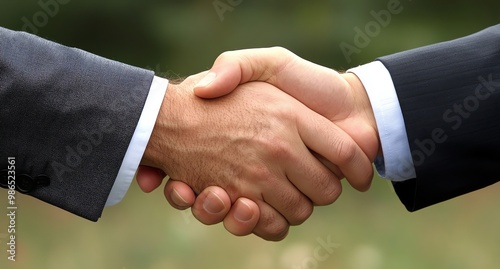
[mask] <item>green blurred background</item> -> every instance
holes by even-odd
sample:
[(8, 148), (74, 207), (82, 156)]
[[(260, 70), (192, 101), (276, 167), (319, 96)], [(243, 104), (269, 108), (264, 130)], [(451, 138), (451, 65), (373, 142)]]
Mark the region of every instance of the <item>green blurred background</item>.
[[(180, 212), (168, 207), (161, 191), (146, 195), (139, 190), (135, 182), (122, 202), (105, 210), (100, 222), (92, 223), (32, 198), (18, 195), (17, 244), (17, 262), (8, 262), (5, 256), (7, 224), (4, 213), (0, 225), (1, 256), (0, 268), (108, 268), (125, 269), (148, 268), (321, 268), (383, 269), (440, 268), (498, 268), (500, 261), (500, 214), (494, 205), (499, 202), (497, 185), (414, 213), (407, 213), (387, 181), (375, 177), (372, 189), (366, 193), (357, 193), (345, 184), (343, 195), (334, 205), (318, 208), (307, 222), (291, 229), (288, 238), (278, 243), (267, 242), (254, 236), (239, 238), (228, 234), (221, 225), (209, 227), (198, 223), (188, 211)], [(102, 56), (149, 69), (170, 77), (186, 76), (209, 68), (216, 57), (223, 51), (253, 47), (284, 46), (304, 58), (335, 69), (344, 69), (371, 61), (376, 57), (420, 46), (463, 36), (500, 22), (500, 1), (430, 0), (400, 0), (401, 13), (392, 15), (390, 23), (370, 38), (369, 44), (347, 59), (339, 47), (342, 42), (354, 45), (355, 27), (362, 29), (375, 19), (370, 12), (386, 10), (389, 0), (272, 1), (228, 0), (207, 1), (135, 0), (59, 0), (57, 9), (47, 12), (37, 0), (3, 0), (0, 11), (0, 26), (16, 30), (26, 29), (40, 36), (71, 46), (78, 47)], [(6, 191), (1, 191), (0, 199), (7, 206)], [(335, 248), (323, 249), (324, 242), (334, 243)], [(220, 8), (227, 7), (226, 12), (218, 13), (214, 3)], [(319, 249), (324, 256), (319, 258), (313, 254)], [(26, 28), (26, 20), (35, 26)]]

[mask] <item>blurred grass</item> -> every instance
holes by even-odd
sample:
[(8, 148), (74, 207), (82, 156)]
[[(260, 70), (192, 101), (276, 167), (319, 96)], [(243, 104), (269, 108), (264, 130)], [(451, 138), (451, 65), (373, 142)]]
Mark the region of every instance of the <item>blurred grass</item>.
[[(178, 212), (167, 205), (161, 191), (148, 195), (141, 193), (134, 183), (123, 201), (116, 206), (105, 209), (103, 217), (98, 223), (89, 222), (29, 197), (18, 196), (18, 261), (12, 263), (0, 257), (0, 268), (115, 268), (119, 269), (156, 268), (345, 268), (353, 269), (474, 268), (497, 268), (500, 260), (497, 254), (500, 244), (498, 231), (500, 216), (495, 208), (499, 191), (498, 185), (413, 213), (406, 212), (388, 183), (376, 177), (372, 189), (366, 193), (357, 193), (346, 185), (342, 196), (334, 205), (318, 208), (310, 219), (301, 226), (292, 228), (288, 239), (278, 243), (267, 242), (253, 236), (238, 238), (228, 234), (221, 225), (210, 227), (199, 224), (189, 212)], [(373, 19), (369, 11), (385, 9), (388, 1), (350, 1), (346, 0), (313, 2), (297, 1), (244, 1), (232, 11), (225, 13), (222, 22), (210, 1), (120, 1), (74, 0), (61, 7), (56, 16), (50, 17), (46, 26), (39, 29), (38, 35), (72, 46), (79, 47), (100, 55), (141, 67), (149, 67), (160, 73), (184, 76), (209, 68), (216, 56), (225, 50), (279, 45), (288, 48), (304, 58), (333, 68), (344, 69), (370, 61), (379, 56), (466, 35), (499, 22), (498, 13), (500, 3), (496, 1), (400, 1), (405, 10), (392, 17), (390, 24), (371, 40), (369, 46), (352, 56), (352, 62), (347, 62), (338, 46), (342, 42), (353, 43), (355, 26), (362, 28)], [(35, 0), (19, 2), (8, 0), (0, 5), (0, 26), (21, 30), (21, 17), (30, 18), (42, 10)], [(329, 239), (340, 245), (325, 261), (313, 261), (314, 250), (322, 245), (317, 241)], [(3, 216), (0, 233), (7, 231)], [(7, 200), (4, 191), (0, 191), (0, 201)]]
[[(291, 228), (288, 238), (279, 243), (267, 242), (254, 236), (235, 237), (227, 233), (221, 225), (210, 227), (199, 224), (188, 211), (179, 212), (167, 206), (161, 191), (146, 195), (139, 190), (135, 183), (121, 204), (106, 209), (103, 218), (97, 223), (89, 222), (29, 197), (19, 195), (18, 226), (18, 259), (15, 263), (0, 261), (10, 268), (170, 268), (350, 268), (354, 269), (387, 268), (495, 268), (500, 261), (497, 253), (500, 246), (498, 235), (500, 217), (493, 208), (499, 190), (498, 185), (413, 213), (407, 213), (386, 181), (376, 178), (371, 191), (359, 194), (346, 185), (343, 194), (334, 205), (317, 208), (311, 218), (302, 225)], [(338, 247), (325, 261), (318, 261), (318, 266), (304, 265), (314, 254), (314, 249), (321, 246), (317, 240), (328, 241), (328, 236)], [(321, 254), (328, 253), (321, 249)]]

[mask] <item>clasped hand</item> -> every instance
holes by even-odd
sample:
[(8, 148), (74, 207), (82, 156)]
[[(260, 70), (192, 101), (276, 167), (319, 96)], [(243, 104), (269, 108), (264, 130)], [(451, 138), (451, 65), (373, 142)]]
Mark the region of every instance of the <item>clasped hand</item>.
[(282, 48), (269, 48), (226, 52), (219, 56), (210, 71), (191, 76), (178, 85), (169, 85), (153, 132), (137, 174), (137, 181), (143, 191), (150, 192), (160, 186), (166, 174), (170, 177), (163, 191), (170, 205), (178, 209), (192, 208), (193, 215), (202, 223), (211, 224), (222, 222), (227, 230), (236, 235), (254, 234), (268, 240), (280, 240), (286, 237), (290, 225), (299, 225), (311, 215), (314, 205), (327, 205), (333, 203), (341, 193), (340, 180), (345, 177), (351, 186), (362, 192), (369, 188), (373, 174), (372, 162), (380, 150), (378, 134), (371, 106), (362, 84), (353, 74), (340, 74), (334, 70), (311, 63)]

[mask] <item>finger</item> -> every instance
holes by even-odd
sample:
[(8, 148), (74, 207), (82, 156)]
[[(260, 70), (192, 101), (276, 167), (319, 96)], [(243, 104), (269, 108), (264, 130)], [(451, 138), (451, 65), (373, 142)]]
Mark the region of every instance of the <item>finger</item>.
[(337, 165), (345, 176), (351, 186), (360, 191), (365, 191), (369, 188), (373, 174), (373, 168), (369, 159), (366, 155), (350, 136), (334, 124), (325, 118), (320, 116), (312, 111), (305, 109), (304, 112), (299, 114), (297, 123), (299, 130), (300, 137), (304, 141), (305, 145), (331, 162)]
[[(298, 225), (304, 222), (311, 214), (313, 210), (313, 205), (310, 199), (304, 194), (304, 190), (298, 188), (296, 183), (300, 182), (302, 188), (308, 188), (309, 185), (308, 180), (309, 176), (307, 173), (320, 168), (321, 172), (329, 175), (332, 173), (309, 153), (308, 149), (303, 144), (295, 132), (296, 143), (292, 140), (288, 142), (280, 143), (275, 139), (276, 143), (263, 145), (270, 154), (263, 159), (262, 162), (271, 164), (279, 160), (279, 167), (271, 168), (272, 166), (259, 167), (258, 165), (251, 166), (256, 169), (252, 176), (252, 182), (246, 184), (240, 187), (248, 193), (258, 193), (258, 196), (246, 196), (258, 203), (258, 200), (263, 201), (270, 207), (277, 212), (291, 225)], [(292, 175), (293, 179), (287, 178), (290, 167), (298, 166), (297, 170), (303, 169), (306, 170)], [(308, 192), (308, 197), (321, 196), (321, 192)], [(305, 158), (298, 158), (303, 154), (309, 156), (309, 162), (305, 161)], [(310, 161), (315, 167), (309, 170)], [(302, 154), (296, 152), (302, 150)], [(258, 207), (262, 210), (260, 203)]]
[(254, 234), (266, 240), (273, 241), (281, 241), (288, 235), (289, 227), (290, 226), (287, 220), (277, 211), (268, 204), (262, 200), (258, 200), (256, 203), (260, 211), (260, 216), (257, 225), (253, 231)]
[[(292, 184), (292, 179), (288, 179), (283, 174), (284, 180), (269, 180), (268, 178), (266, 189), (268, 190), (263, 192), (262, 196), (264, 201), (270, 206), (281, 214), (290, 225), (300, 225), (308, 218), (309, 218), (313, 211), (313, 204), (309, 198), (303, 193), (303, 190), (297, 187)], [(307, 181), (308, 175), (295, 181), (301, 181), (306, 185), (310, 184)]]
[(195, 217), (201, 222), (207, 225), (210, 225), (222, 222), (231, 208), (231, 200), (229, 196), (226, 191), (219, 187), (212, 186), (207, 188), (203, 190), (197, 198), (192, 208), (192, 212)]
[(260, 212), (259, 208), (256, 203), (249, 199), (241, 197), (237, 199), (226, 216), (223, 222), (226, 230), (235, 235), (240, 236), (244, 236), (250, 234), (254, 230), (257, 225), (260, 216)]
[(194, 192), (188, 185), (183, 182), (174, 180), (173, 179), (169, 179), (166, 184), (164, 190), (164, 194), (167, 200), (171, 206), (177, 209), (182, 210), (186, 209), (190, 207), (194, 204), (196, 196)]
[(311, 152), (316, 159), (317, 159), (334, 174), (340, 179), (343, 179), (344, 177), (343, 173), (342, 172), (338, 167), (338, 166), (332, 163), (320, 155), (315, 152)]
[[(335, 174), (312, 154), (310, 152), (306, 146), (301, 141), (296, 144), (301, 145), (296, 154), (292, 156), (292, 160), (285, 163), (290, 165), (286, 166), (287, 177), (292, 183), (298, 189), (314, 203), (314, 205), (327, 205), (336, 201), (342, 192), (342, 186), (340, 182), (340, 177)], [(312, 212), (312, 203), (310, 209), (303, 213), (302, 220), (307, 219)], [(298, 208), (306, 209), (303, 206), (297, 205)], [(295, 211), (296, 216), (300, 216), (298, 211)], [(338, 174), (342, 177), (342, 171)]]
[(151, 167), (142, 165), (141, 164), (138, 168), (136, 175), (136, 179), (138, 184), (142, 191), (148, 193), (159, 187), (161, 184), (166, 175), (161, 169)]

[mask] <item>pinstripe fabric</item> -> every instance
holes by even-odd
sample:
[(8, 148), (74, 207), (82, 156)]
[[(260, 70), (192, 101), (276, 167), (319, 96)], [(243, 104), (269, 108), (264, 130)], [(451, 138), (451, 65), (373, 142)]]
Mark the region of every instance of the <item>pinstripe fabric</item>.
[(500, 180), (500, 24), (469, 36), (451, 41), (407, 51), (379, 58), (391, 73), (403, 114), (417, 177), (404, 182), (394, 184), (396, 192), (409, 211), (413, 211), (490, 185)]

